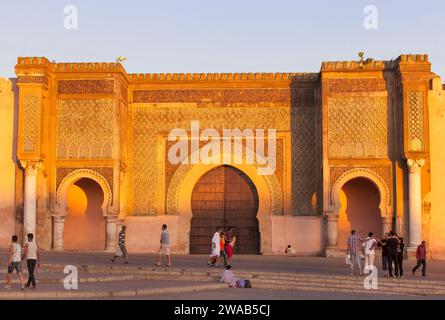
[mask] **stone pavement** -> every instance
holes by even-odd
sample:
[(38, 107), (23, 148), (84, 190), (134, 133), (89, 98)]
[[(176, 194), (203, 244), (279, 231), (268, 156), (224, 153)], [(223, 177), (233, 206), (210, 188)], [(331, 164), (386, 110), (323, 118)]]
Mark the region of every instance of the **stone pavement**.
[[(279, 299), (284, 296), (294, 300), (306, 297), (358, 299), (371, 297), (375, 299), (391, 294), (391, 299), (404, 298), (422, 298), (426, 295), (435, 298), (445, 298), (445, 262), (437, 261), (429, 262), (428, 277), (412, 276), (410, 271), (415, 261), (405, 261), (406, 278), (402, 280), (379, 278), (379, 290), (372, 292), (363, 289), (363, 278), (354, 278), (349, 276), (349, 271), (342, 258), (330, 259), (319, 257), (255, 256), (235, 256), (232, 262), (236, 275), (251, 279), (255, 287), (251, 290), (233, 290), (217, 282), (223, 269), (209, 268), (206, 264), (207, 256), (199, 255), (187, 256), (183, 255), (173, 256), (174, 268), (154, 267), (155, 255), (130, 254), (130, 265), (123, 265), (121, 261), (113, 265), (110, 261), (111, 255), (101, 252), (96, 253), (68, 252), (63, 253), (51, 252), (42, 252), (42, 265), (37, 277), (39, 281), (38, 290), (21, 292), (17, 288), (17, 277), (14, 275), (15, 290), (7, 291), (1, 286), (0, 299), (69, 299), (73, 298), (88, 299), (122, 298), (153, 299), (192, 299), (202, 297), (220, 299), (219, 295), (225, 295), (229, 299)], [(79, 290), (68, 291), (63, 288), (63, 280), (66, 276), (62, 270), (67, 265), (76, 265), (79, 269)], [(0, 283), (4, 283), (6, 264), (6, 251), (0, 251)], [(380, 269), (380, 261), (376, 265)], [(203, 290), (209, 293), (207, 296)]]

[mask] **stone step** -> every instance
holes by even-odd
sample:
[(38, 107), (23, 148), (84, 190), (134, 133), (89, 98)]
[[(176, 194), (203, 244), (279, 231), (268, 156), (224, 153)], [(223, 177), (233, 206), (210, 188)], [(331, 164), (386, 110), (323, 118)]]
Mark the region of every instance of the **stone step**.
[(228, 287), (227, 286), (219, 283), (217, 284), (205, 284), (179, 287), (157, 288), (130, 290), (87, 291), (75, 290), (51, 291), (42, 292), (37, 290), (33, 291), (28, 290), (24, 291), (0, 291), (0, 299), (95, 299), (118, 297), (134, 297), (141, 296), (141, 297), (165, 294), (169, 294), (189, 292), (194, 292), (210, 290), (220, 290)]
[[(256, 287), (269, 287), (277, 289), (284, 288), (290, 288), (296, 290), (301, 287), (322, 288), (334, 288), (350, 290), (364, 290), (368, 292), (364, 287), (363, 280), (349, 279), (332, 279), (312, 277), (303, 277), (298, 278), (286, 279), (267, 278), (263, 277), (251, 278), (252, 284)], [(80, 277), (78, 282), (83, 283), (108, 282), (115, 281), (142, 280), (163, 280), (184, 281), (207, 282), (217, 283), (219, 280), (219, 276), (207, 274), (202, 274), (196, 275), (196, 271), (194, 275), (181, 275), (180, 280), (176, 274), (172, 275), (167, 273), (145, 274), (146, 275), (136, 274), (116, 275), (89, 277)], [(420, 283), (400, 283), (395, 279), (393, 283), (380, 281), (378, 284), (378, 292), (382, 293), (391, 292), (399, 294), (441, 294), (445, 293), (445, 286), (424, 284)], [(41, 279), (38, 284), (52, 283), (50, 284), (63, 283), (63, 278), (55, 278), (51, 279)], [(13, 283), (18, 283), (17, 278)]]

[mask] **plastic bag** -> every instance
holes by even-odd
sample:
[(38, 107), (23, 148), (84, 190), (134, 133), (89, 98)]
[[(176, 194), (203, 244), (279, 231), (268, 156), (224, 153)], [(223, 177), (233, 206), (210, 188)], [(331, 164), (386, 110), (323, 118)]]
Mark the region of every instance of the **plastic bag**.
[(351, 256), (348, 254), (346, 254), (345, 259), (345, 261), (347, 265), (351, 265)]

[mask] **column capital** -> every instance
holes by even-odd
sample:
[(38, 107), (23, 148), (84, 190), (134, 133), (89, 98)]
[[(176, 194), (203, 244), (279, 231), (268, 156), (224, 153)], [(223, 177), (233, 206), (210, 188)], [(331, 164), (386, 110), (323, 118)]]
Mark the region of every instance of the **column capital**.
[(425, 159), (417, 159), (409, 158), (405, 161), (407, 161), (407, 163), (410, 173), (416, 173), (420, 172), (420, 170), (425, 164)]
[(38, 171), (42, 166), (42, 160), (20, 160), (20, 164), (23, 169), (25, 170), (25, 174), (28, 175), (37, 175)]
[(338, 221), (339, 215), (339, 214), (333, 211), (329, 211), (331, 210), (328, 211), (324, 211), (323, 214), (324, 218), (328, 221)]
[(55, 223), (63, 223), (65, 219), (65, 216), (63, 215), (54, 215), (52, 216), (53, 218)]

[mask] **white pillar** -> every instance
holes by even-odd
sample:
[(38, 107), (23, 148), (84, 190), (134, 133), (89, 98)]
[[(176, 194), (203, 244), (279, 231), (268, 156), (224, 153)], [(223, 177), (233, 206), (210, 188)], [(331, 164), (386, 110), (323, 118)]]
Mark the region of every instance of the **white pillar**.
[(21, 165), (25, 170), (24, 193), (24, 208), (23, 235), (24, 239), (28, 233), (36, 234), (37, 200), (37, 176), (40, 165), (40, 162), (36, 161), (21, 161)]
[(56, 251), (63, 251), (64, 249), (64, 230), (65, 216), (61, 216), (59, 215), (57, 216), (53, 216), (53, 249)]
[(392, 217), (388, 216), (384, 216), (383, 218), (382, 216), (382, 237), (383, 235), (389, 233), (392, 229), (393, 231), (393, 221)]
[(106, 221), (106, 240), (105, 251), (111, 252), (115, 252), (116, 248), (116, 244), (117, 224), (117, 216), (107, 216), (105, 217)]
[(422, 207), (421, 184), (421, 167), (425, 164), (425, 160), (421, 159), (420, 160), (414, 159), (408, 159), (407, 162), (409, 169), (409, 247), (415, 248), (421, 243), (422, 239)]
[(327, 239), (326, 256), (329, 257), (334, 257), (336, 254), (338, 242), (338, 214), (337, 214), (333, 212), (328, 212), (326, 216), (327, 226)]

